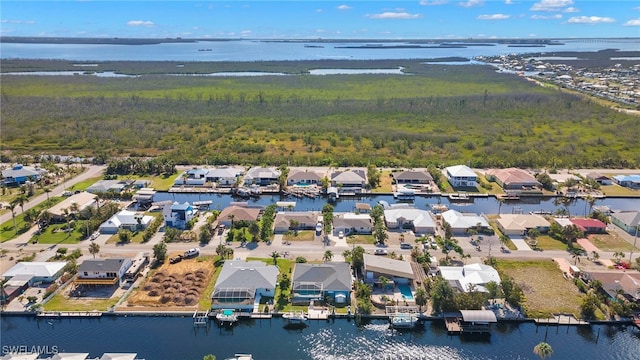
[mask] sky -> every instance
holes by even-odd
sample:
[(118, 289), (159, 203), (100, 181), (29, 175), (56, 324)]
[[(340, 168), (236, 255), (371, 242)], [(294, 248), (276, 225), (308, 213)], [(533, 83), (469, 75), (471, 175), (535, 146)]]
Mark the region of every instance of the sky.
[(0, 4), (0, 35), (7, 36), (155, 38), (230, 38), (281, 39), (414, 39), (519, 38), (640, 37), (640, 1), (633, 0), (594, 1), (590, 0), (443, 0), (383, 1), (310, 1), (306, 0), (288, 1), (100, 1), (93, 0), (59, 1), (2, 0)]

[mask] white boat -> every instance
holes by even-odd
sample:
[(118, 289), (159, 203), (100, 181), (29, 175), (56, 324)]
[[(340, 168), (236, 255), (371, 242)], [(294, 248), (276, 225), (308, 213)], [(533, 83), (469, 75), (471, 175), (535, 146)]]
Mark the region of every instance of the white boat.
[(238, 320), (238, 317), (233, 310), (227, 309), (223, 309), (222, 311), (216, 314), (216, 318), (219, 322), (224, 323), (228, 323), (232, 324)]
[(418, 317), (414, 314), (404, 313), (397, 313), (390, 317), (390, 321), (393, 328), (413, 328), (418, 321)]
[(226, 359), (224, 360), (253, 360), (253, 358), (251, 354), (235, 354), (234, 356)]
[(308, 320), (308, 318), (306, 314), (302, 312), (292, 312), (288, 313), (284, 313), (282, 317), (287, 320), (291, 322), (303, 322)]

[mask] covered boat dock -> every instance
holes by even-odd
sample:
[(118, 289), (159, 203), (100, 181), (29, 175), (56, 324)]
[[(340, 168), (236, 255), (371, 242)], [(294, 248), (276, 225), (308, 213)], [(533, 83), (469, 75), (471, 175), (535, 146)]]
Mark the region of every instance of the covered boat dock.
[(489, 310), (461, 310), (459, 316), (445, 317), (445, 324), (449, 333), (490, 333), (491, 323), (497, 323), (497, 319), (494, 313)]

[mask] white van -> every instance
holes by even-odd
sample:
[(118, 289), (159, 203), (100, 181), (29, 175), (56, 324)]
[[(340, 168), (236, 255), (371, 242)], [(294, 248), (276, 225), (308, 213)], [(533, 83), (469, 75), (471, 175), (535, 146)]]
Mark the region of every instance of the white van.
[(186, 251), (185, 250), (184, 257), (187, 258), (195, 257), (199, 256), (200, 252), (200, 249), (198, 248), (193, 248)]

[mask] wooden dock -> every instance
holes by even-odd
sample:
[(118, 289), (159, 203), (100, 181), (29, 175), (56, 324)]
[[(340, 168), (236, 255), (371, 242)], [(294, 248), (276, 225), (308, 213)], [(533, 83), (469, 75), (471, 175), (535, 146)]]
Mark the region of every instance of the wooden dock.
[(459, 318), (453, 317), (446, 317), (444, 318), (447, 331), (450, 333), (461, 333), (462, 329), (459, 322)]
[(81, 312), (65, 312), (57, 311), (55, 312), (39, 312), (36, 317), (45, 317), (49, 318), (64, 317), (68, 318), (69, 317), (81, 317), (100, 318), (104, 313), (95, 311)]
[(563, 325), (589, 325), (589, 322), (584, 321), (576, 319), (573, 315), (554, 315), (554, 318), (540, 318), (534, 320), (537, 325), (558, 326)]

